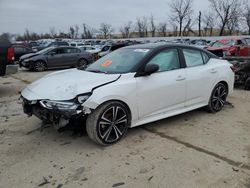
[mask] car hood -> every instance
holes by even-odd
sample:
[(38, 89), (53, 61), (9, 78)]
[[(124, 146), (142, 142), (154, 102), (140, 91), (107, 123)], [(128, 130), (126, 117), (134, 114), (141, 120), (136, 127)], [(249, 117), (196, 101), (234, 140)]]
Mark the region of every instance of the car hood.
[(21, 93), (22, 96), (28, 100), (39, 100), (43, 99), (63, 101), (64, 100), (70, 100), (74, 98), (78, 95), (91, 92), (93, 88), (103, 85), (116, 80), (120, 77), (120, 74), (108, 74), (94, 73), (76, 69), (71, 69), (69, 70), (56, 72), (48, 75), (34, 82), (25, 88)]
[(20, 60), (22, 60), (33, 57), (39, 55), (38, 53), (31, 53), (23, 55), (20, 57)]

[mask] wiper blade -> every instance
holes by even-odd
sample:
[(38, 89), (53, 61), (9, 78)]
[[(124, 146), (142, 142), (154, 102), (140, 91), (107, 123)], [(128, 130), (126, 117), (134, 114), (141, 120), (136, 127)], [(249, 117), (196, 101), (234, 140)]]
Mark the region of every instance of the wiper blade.
[(95, 70), (87, 70), (88, 72), (101, 73), (107, 74), (107, 71)]

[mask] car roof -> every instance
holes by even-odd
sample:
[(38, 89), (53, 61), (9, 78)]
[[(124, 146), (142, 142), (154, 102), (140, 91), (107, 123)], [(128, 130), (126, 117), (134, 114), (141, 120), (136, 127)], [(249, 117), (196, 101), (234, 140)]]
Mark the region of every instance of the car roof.
[(141, 49), (139, 48), (146, 49), (155, 49), (168, 48), (172, 47), (173, 48), (191, 48), (189, 49), (203, 50), (201, 49), (193, 46), (181, 44), (173, 44), (169, 43), (171, 44), (161, 43), (149, 43), (147, 44), (141, 44), (129, 46), (128, 46), (124, 48), (131, 49), (139, 49), (137, 48)]

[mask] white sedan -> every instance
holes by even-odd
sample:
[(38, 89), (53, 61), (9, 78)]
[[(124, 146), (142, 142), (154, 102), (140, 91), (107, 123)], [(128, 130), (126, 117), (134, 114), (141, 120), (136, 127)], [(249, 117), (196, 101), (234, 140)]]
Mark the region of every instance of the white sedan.
[(56, 72), (48, 75), (28, 86), (22, 93), (24, 112), (29, 115), (33, 114), (42, 120), (50, 123), (59, 127), (65, 127), (69, 122), (83, 120), (83, 125), (86, 125), (86, 129), (89, 136), (94, 142), (103, 145), (109, 145), (118, 142), (126, 133), (129, 128), (152, 122), (189, 111), (199, 108), (205, 107), (212, 112), (217, 112), (222, 110), (228, 95), (233, 92), (234, 78), (233, 67), (226, 61), (218, 58), (212, 54), (204, 50), (189, 46), (175, 45), (176, 44), (168, 45), (147, 44), (125, 47), (113, 52), (95, 62), (85, 69), (73, 69)]
[(91, 46), (83, 46), (78, 48), (83, 52), (86, 52), (84, 51), (91, 53), (92, 54), (96, 54), (100, 52), (101, 50), (101, 49)]

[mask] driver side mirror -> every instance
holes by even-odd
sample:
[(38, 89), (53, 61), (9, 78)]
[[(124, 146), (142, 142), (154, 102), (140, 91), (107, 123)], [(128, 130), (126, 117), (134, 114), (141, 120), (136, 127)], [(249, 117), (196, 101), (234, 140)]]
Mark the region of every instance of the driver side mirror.
[(158, 71), (159, 69), (159, 65), (155, 64), (147, 64), (145, 67), (143, 72), (139, 73), (139, 76), (148, 76)]

